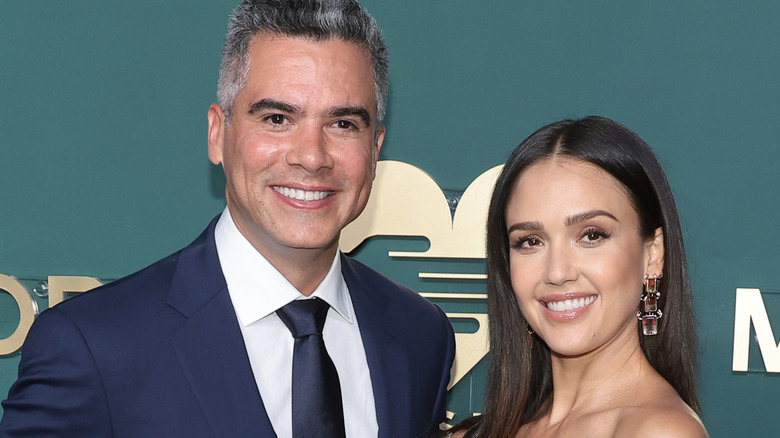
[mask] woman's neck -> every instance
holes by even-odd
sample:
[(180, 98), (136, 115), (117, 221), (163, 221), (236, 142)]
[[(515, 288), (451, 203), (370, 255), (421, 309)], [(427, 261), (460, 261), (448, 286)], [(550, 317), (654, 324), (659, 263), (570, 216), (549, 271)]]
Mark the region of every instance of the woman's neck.
[(595, 412), (631, 403), (633, 397), (640, 388), (643, 377), (647, 372), (655, 373), (641, 350), (636, 327), (632, 324), (612, 341), (593, 351), (574, 357), (566, 357), (552, 354), (553, 390), (552, 401), (549, 413), (549, 423), (554, 424), (562, 421), (573, 413), (584, 413)]

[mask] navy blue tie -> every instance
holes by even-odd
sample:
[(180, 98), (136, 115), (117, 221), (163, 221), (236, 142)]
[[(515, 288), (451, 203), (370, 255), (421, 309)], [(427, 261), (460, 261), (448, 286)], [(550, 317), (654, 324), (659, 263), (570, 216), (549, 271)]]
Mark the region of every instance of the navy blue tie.
[(293, 358), (292, 389), (292, 424), (293, 438), (345, 438), (345, 431), (343, 409), (338, 375), (335, 367), (326, 350), (322, 334), (329, 305), (318, 298), (294, 301), (277, 310), (277, 314), (295, 338)]

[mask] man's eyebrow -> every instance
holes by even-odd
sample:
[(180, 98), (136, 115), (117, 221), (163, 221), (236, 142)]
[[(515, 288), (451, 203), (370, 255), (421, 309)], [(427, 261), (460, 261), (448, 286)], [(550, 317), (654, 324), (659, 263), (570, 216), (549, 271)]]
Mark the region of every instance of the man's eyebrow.
[(252, 114), (264, 110), (275, 110), (286, 113), (300, 113), (300, 107), (284, 102), (269, 98), (264, 98), (260, 100), (251, 104), (249, 108), (249, 113)]
[(345, 107), (337, 107), (331, 108), (328, 112), (329, 116), (333, 117), (356, 116), (360, 118), (367, 126), (371, 126), (371, 120), (370, 115), (367, 109), (361, 106), (349, 106)]
[(585, 212), (576, 214), (569, 216), (565, 219), (565, 225), (568, 226), (601, 216), (605, 216), (617, 222), (619, 222), (617, 218), (609, 212), (602, 210), (592, 210)]
[(515, 230), (529, 231), (530, 230), (543, 230), (544, 228), (543, 224), (537, 221), (527, 221), (525, 222), (517, 223), (513, 224), (508, 228), (507, 232), (508, 234)]

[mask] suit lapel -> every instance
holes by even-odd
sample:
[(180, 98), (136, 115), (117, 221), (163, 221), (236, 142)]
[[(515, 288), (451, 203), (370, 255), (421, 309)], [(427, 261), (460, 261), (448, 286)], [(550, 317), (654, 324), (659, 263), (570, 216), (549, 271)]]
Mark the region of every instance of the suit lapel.
[(349, 289), (359, 325), (369, 368), (376, 407), (380, 438), (391, 438), (410, 435), (409, 424), (403, 419), (410, 418), (409, 405), (410, 390), (409, 385), (409, 358), (392, 331), (395, 323), (390, 317), (392, 302), (386, 292), (370, 285), (355, 271), (357, 267), (354, 261), (342, 255), (342, 273)]
[(276, 437), (257, 389), (238, 323), (219, 264), (214, 241), (215, 219), (197, 240), (182, 251), (172, 283), (168, 304), (188, 319), (171, 338), (171, 342), (192, 389), (215, 436), (245, 437)]

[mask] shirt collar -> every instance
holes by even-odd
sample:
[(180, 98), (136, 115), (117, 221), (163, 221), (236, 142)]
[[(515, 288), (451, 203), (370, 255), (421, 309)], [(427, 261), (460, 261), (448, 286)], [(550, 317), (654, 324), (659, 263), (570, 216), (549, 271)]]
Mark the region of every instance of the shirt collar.
[(348, 289), (342, 275), (341, 266), (340, 251), (337, 251), (329, 271), (310, 297), (303, 295), (257, 251), (238, 229), (226, 206), (215, 228), (215, 239), (218, 256), (232, 302), (240, 325), (245, 327), (269, 315), (295, 299), (304, 299), (316, 296), (324, 300), (347, 322), (353, 323), (353, 310)]

